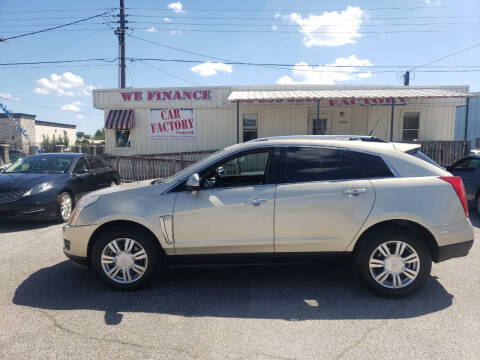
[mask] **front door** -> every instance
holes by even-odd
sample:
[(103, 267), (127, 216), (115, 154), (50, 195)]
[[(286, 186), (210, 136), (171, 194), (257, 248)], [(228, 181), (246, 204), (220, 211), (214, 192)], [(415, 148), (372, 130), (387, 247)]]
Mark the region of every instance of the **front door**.
[(275, 252), (286, 252), (345, 251), (365, 221), (373, 206), (375, 196), (373, 187), (349, 151), (338, 149), (314, 147), (291, 147), (283, 151), (283, 170), (276, 191), (275, 218)]
[(213, 253), (221, 254), (234, 253), (273, 252), (273, 220), (275, 189), (275, 184), (269, 183), (269, 166), (272, 156), (272, 149), (264, 148), (260, 150), (243, 152), (224, 160), (220, 161), (199, 174), (202, 189), (194, 191), (182, 190), (178, 192), (174, 207), (173, 221), (175, 250), (177, 255)]

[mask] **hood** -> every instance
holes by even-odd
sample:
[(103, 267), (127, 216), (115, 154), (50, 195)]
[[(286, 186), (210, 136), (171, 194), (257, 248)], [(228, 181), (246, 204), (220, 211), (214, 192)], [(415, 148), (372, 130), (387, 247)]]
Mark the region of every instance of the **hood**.
[(46, 174), (36, 173), (0, 173), (0, 192), (10, 191), (25, 188), (30, 188), (34, 186), (48, 182), (51, 182), (66, 176), (66, 174), (57, 174), (50, 173)]
[(151, 180), (147, 180), (129, 183), (102, 189), (92, 192), (85, 196), (98, 196), (110, 194), (129, 190), (145, 187), (151, 186), (162, 187), (162, 186), (166, 188), (168, 186), (165, 184), (161, 183), (153, 185), (152, 184), (153, 179), (149, 179)]

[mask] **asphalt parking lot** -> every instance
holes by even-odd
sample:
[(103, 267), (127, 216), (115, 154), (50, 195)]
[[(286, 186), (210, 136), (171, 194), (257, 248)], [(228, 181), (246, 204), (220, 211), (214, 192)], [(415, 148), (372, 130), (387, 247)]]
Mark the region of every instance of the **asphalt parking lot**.
[(0, 359), (49, 358), (107, 358), (214, 359), (479, 359), (480, 347), (480, 220), (474, 217), (476, 242), (468, 257), (435, 264), (426, 287), (411, 297), (399, 300), (388, 300), (376, 297), (366, 290), (353, 275), (349, 266), (339, 264), (318, 266), (265, 266), (225, 268), (179, 269), (169, 271), (164, 279), (139, 292), (121, 293), (106, 288), (93, 274), (72, 265), (62, 254), (61, 224), (0, 223)]

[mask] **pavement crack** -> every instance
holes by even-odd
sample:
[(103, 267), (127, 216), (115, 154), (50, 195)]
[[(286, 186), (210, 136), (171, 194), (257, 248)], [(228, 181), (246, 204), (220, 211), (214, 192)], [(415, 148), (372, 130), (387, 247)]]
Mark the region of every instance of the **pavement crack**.
[(84, 333), (74, 331), (66, 327), (61, 325), (55, 318), (55, 317), (51, 315), (48, 312), (38, 309), (35, 310), (47, 317), (54, 324), (55, 328), (73, 335), (79, 336), (89, 340), (96, 340), (101, 341), (139, 348), (159, 350), (167, 348), (184, 354), (191, 355), (189, 351), (187, 350), (175, 347), (167, 346), (158, 347), (149, 345), (145, 345), (124, 341), (117, 339), (113, 339), (107, 338), (97, 337), (90, 335), (82, 334)]

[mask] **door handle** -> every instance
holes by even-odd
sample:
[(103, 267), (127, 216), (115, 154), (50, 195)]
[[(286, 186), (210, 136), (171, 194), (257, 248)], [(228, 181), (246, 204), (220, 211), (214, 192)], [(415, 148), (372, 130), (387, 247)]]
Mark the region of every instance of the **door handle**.
[(349, 189), (344, 191), (344, 194), (350, 197), (357, 196), (360, 194), (367, 192), (365, 188), (356, 188), (354, 189)]
[(261, 204), (266, 202), (268, 200), (266, 199), (253, 198), (248, 200), (244, 203), (246, 204), (255, 206), (259, 206)]

